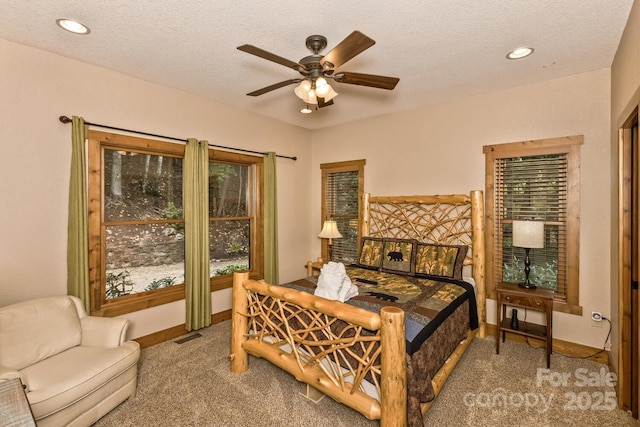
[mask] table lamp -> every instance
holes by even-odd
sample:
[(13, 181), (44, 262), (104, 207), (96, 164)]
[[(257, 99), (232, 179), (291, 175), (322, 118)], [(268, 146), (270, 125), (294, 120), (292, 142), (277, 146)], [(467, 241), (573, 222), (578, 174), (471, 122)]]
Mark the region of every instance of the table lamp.
[(340, 233), (338, 229), (336, 221), (332, 220), (326, 220), (324, 222), (322, 230), (318, 237), (323, 238), (328, 238), (328, 261), (332, 261), (332, 239), (342, 238), (343, 237)]
[(544, 222), (540, 221), (520, 221), (514, 220), (512, 225), (513, 227), (513, 247), (521, 247), (525, 249), (525, 280), (523, 283), (519, 283), (519, 286), (528, 289), (534, 289), (537, 287), (529, 281), (530, 268), (530, 262), (529, 253), (531, 248), (544, 248)]

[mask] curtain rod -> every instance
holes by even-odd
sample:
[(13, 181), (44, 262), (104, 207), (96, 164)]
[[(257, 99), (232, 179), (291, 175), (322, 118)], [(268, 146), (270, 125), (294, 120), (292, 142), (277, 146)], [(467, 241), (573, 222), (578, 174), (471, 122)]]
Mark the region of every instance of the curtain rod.
[[(186, 139), (182, 139), (155, 134), (139, 131), (105, 125), (85, 121), (85, 124), (98, 127), (115, 130), (139, 134), (149, 136), (162, 138), (186, 143), (188, 141)], [(221, 148), (224, 149), (256, 154), (266, 155), (266, 152), (262, 152), (238, 148), (224, 146), (212, 144), (208, 143), (209, 147)], [(65, 116), (60, 116), (59, 121), (65, 124), (73, 122), (69, 117)], [(297, 156), (288, 156), (276, 154), (276, 157), (285, 158), (293, 160), (297, 160)]]

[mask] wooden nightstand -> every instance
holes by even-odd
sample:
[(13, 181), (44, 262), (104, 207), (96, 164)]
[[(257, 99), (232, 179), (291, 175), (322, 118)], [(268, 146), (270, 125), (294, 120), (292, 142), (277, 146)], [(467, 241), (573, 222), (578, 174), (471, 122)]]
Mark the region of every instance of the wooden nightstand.
[[(498, 326), (496, 340), (496, 353), (499, 354), (501, 334), (504, 343), (506, 332), (522, 335), (528, 337), (536, 338), (545, 340), (545, 344), (547, 352), (547, 368), (550, 368), (550, 358), (552, 351), (552, 328), (553, 298), (554, 294), (553, 290), (545, 288), (526, 289), (512, 283), (502, 283), (496, 287), (497, 295), (497, 320)], [(506, 316), (507, 305), (517, 307), (546, 312), (546, 325), (540, 325), (529, 323), (519, 319), (519, 328), (514, 330), (511, 326), (511, 318)]]
[(322, 258), (318, 258), (316, 262), (310, 261), (309, 260), (305, 266), (307, 269), (307, 276), (310, 277), (314, 276), (316, 271), (319, 273), (321, 271), (323, 264), (324, 266), (324, 260), (323, 262)]

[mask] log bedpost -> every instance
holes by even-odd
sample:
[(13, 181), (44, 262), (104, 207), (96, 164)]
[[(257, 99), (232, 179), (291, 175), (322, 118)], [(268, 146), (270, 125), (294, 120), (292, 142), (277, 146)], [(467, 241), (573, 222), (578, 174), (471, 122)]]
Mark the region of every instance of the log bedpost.
[(370, 200), (370, 193), (364, 193), (362, 197), (362, 207), (363, 205), (362, 213), (362, 217), (360, 223), (361, 228), (360, 231), (361, 237), (365, 237), (369, 236), (370, 231), (369, 226), (370, 228), (370, 210), (369, 206)]
[(407, 425), (407, 393), (406, 370), (406, 342), (404, 320), (404, 311), (396, 307), (382, 307), (381, 312), (381, 407), (380, 427), (403, 427)]
[(231, 364), (230, 371), (239, 374), (245, 372), (248, 368), (248, 353), (243, 349), (243, 344), (246, 340), (246, 336), (248, 324), (248, 299), (243, 284), (249, 277), (249, 272), (234, 272), (233, 277), (232, 302), (232, 311), (231, 315), (232, 319), (231, 352), (229, 356)]
[(307, 271), (307, 277), (312, 277), (314, 274), (314, 268), (321, 268), (324, 262), (322, 257), (318, 257), (316, 262), (308, 261), (306, 265)]
[(307, 277), (312, 277), (313, 275), (313, 263), (312, 261), (308, 261), (306, 265), (307, 271)]
[(470, 193), (471, 199), (471, 211), (473, 233), (472, 237), (473, 277), (476, 284), (476, 296), (479, 326), (478, 336), (483, 339), (486, 335), (486, 295), (485, 272), (485, 254), (484, 250), (485, 244), (484, 215), (484, 209), (483, 192), (480, 190), (475, 190)]

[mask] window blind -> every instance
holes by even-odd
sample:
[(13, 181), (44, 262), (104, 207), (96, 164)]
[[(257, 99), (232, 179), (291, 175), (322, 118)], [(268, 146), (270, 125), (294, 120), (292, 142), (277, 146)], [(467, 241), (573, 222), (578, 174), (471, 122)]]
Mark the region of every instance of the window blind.
[(535, 285), (553, 289), (558, 297), (566, 297), (567, 285), (567, 203), (568, 187), (567, 180), (568, 164), (567, 153), (495, 159), (495, 246), (501, 249), (503, 255), (494, 257), (496, 276), (507, 282), (523, 282), (525, 277), (524, 268), (525, 249), (512, 246), (512, 220), (530, 220), (543, 221), (545, 225), (544, 249), (531, 249), (530, 254), (531, 268), (530, 279)]
[(358, 179), (359, 175), (358, 171), (346, 171), (338, 172), (328, 173), (326, 177), (325, 193), (326, 209), (326, 220), (332, 219), (336, 221), (339, 232), (344, 236), (340, 239), (333, 239), (332, 256), (332, 260), (348, 263), (354, 262), (356, 258), (357, 248), (358, 222), (358, 204), (359, 200), (358, 187)]

